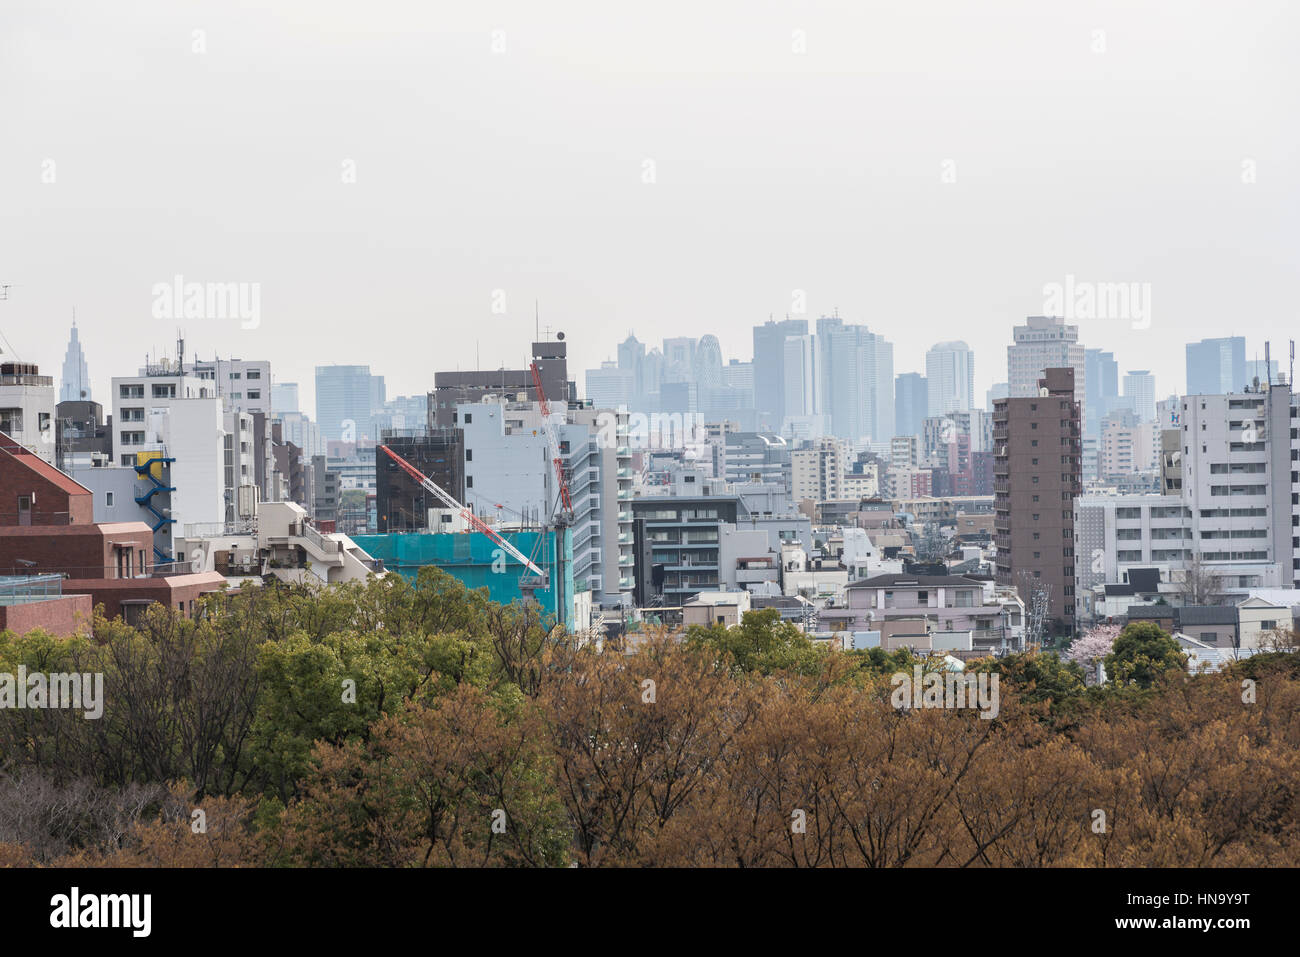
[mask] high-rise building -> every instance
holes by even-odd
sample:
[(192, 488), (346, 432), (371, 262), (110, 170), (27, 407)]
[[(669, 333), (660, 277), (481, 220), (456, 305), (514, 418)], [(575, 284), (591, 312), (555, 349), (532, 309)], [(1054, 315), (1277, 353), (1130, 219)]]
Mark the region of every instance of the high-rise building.
[(91, 401), (91, 387), (87, 364), (80, 341), (77, 327), (74, 320), (72, 327), (63, 365), (58, 402)]
[(808, 321), (801, 319), (779, 321), (770, 320), (764, 324), (753, 328), (753, 362), (754, 398), (759, 430), (780, 431), (785, 414), (784, 400), (785, 394), (784, 372), (785, 362), (784, 340), (790, 335), (808, 335)]
[(1113, 353), (1099, 349), (1085, 349), (1085, 362), (1086, 393), (1084, 406), (1086, 410), (1085, 433), (1087, 437), (1098, 438), (1101, 420), (1116, 407), (1119, 396), (1118, 366)]
[(1300, 588), (1300, 468), (1300, 442), (1293, 425), (1300, 417), (1300, 398), (1285, 384), (1257, 391), (1184, 395), (1161, 436), (1162, 471), (1167, 473), (1159, 494), (1088, 496), (1077, 501), (1079, 554), (1089, 558), (1076, 564), (1078, 583), (1084, 589), (1121, 581), (1133, 567), (1158, 569), (1165, 587), (1184, 603), (1236, 603), (1257, 588)]
[(1124, 376), (1124, 394), (1125, 404), (1134, 412), (1139, 422), (1154, 422), (1156, 417), (1155, 392), (1154, 376), (1147, 370), (1131, 370)]
[(620, 368), (616, 361), (603, 361), (599, 369), (590, 369), (586, 371), (586, 396), (597, 408), (612, 409), (632, 406), (634, 397), (634, 375), (632, 371)]
[[(631, 398), (628, 403), (637, 411), (646, 411), (646, 393), (651, 390), (645, 379), (646, 346), (629, 333), (628, 338), (618, 345), (617, 354), (617, 367), (631, 376)], [(658, 392), (658, 382), (656, 378), (653, 391)]]
[(1046, 368), (1032, 395), (997, 400), (994, 410), (994, 484), (998, 582), (1015, 586), (1028, 609), (1034, 609), (1036, 598), (1045, 604), (1045, 619), (1054, 630), (1071, 629), (1076, 615), (1075, 584), (1074, 500), (1081, 492), (1081, 425), (1079, 404), (1075, 396), (1075, 370), (1068, 368)]
[(994, 383), (986, 393), (986, 401), (985, 410), (991, 412), (997, 399), (1009, 397), (1010, 393), (1010, 389), (1009, 384), (1005, 382)]
[(301, 412), (299, 392), (299, 385), (295, 382), (287, 383), (273, 383), (270, 388), (271, 394), (271, 404), (272, 412), (277, 414)]
[(817, 324), (818, 352), (826, 357), (822, 372), (825, 378), (823, 413), (828, 416), (832, 434), (854, 443), (864, 442), (887, 443), (895, 431), (895, 388), (893, 366), (893, 345), (882, 336), (871, 332), (866, 326), (845, 324), (839, 317), (822, 317)]
[(974, 407), (974, 353), (963, 340), (937, 343), (926, 354), (926, 380), (928, 395), (927, 416), (941, 415), (955, 411), (968, 411)]
[(1186, 395), (1217, 394), (1227, 394), (1244, 388), (1249, 382), (1246, 372), (1245, 337), (1230, 337), (1206, 339), (1186, 345)]
[(375, 439), (371, 426), (371, 415), (382, 406), (382, 377), (372, 376), (369, 365), (331, 365), (315, 367), (315, 398), (316, 420), (325, 441), (356, 442), (364, 438)]
[(895, 382), (895, 434), (899, 436), (918, 436), (922, 433), (923, 422), (928, 414), (928, 388), (926, 377), (918, 373), (905, 373), (897, 376)]
[(786, 418), (815, 416), (821, 412), (818, 390), (820, 379), (814, 335), (790, 336), (784, 341), (784, 357), (783, 378), (785, 390), (783, 404)]
[(1008, 347), (1008, 380), (1010, 397), (1028, 397), (1037, 394), (1039, 380), (1047, 368), (1074, 368), (1074, 384), (1081, 411), (1086, 420), (1087, 411), (1086, 392), (1087, 387), (1086, 350), (1079, 340), (1078, 326), (1068, 324), (1060, 317), (1030, 316), (1024, 324), (1013, 329), (1013, 345)]

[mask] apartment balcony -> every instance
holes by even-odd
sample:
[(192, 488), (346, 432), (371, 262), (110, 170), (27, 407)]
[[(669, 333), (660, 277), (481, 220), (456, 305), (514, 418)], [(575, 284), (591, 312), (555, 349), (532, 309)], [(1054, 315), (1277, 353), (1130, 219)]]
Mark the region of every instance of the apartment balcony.
[(618, 580), (618, 586), (620, 590), (625, 590), (635, 588), (635, 583), (633, 577), (620, 577)]

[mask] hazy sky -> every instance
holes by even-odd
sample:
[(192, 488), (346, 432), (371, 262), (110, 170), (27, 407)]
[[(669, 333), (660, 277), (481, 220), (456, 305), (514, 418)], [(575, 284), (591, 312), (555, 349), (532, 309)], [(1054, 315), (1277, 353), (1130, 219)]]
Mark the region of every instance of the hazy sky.
[[(300, 382), (311, 413), (316, 363), (367, 363), (387, 377), (389, 396), (427, 391), (437, 369), (522, 365), (538, 300), (543, 324), (567, 332), (578, 383), (631, 329), (642, 341), (715, 332), (727, 358), (750, 358), (752, 325), (790, 312), (801, 289), (809, 319), (833, 310), (894, 340), (896, 372), (920, 370), (931, 343), (963, 337), (976, 350), (977, 396), (1004, 376), (1011, 325), (1043, 310), (1045, 283), (1146, 282), (1151, 290), (1151, 322), (1080, 321), (1084, 344), (1115, 350), (1121, 369), (1154, 369), (1158, 396), (1183, 389), (1185, 340), (1243, 333), (1252, 356), (1271, 337), (1277, 356), (1297, 330), (1292, 299), (1300, 256), (1300, 4), (1284, 2), (758, 2), (321, 2), (60, 2), (3, 0), (0, 20), (0, 283), (12, 283), (0, 328), (19, 355), (58, 377), (75, 307), (98, 400), (107, 402), (108, 377), (130, 373), (184, 328), (191, 353), (271, 359), (276, 380)], [(152, 287), (179, 275), (192, 282), (260, 284), (260, 321), (156, 318)]]

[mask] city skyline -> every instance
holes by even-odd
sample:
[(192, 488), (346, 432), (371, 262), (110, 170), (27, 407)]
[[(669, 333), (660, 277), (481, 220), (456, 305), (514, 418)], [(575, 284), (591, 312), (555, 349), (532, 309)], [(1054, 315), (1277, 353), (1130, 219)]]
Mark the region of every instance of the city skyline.
[[(0, 238), (0, 283), (11, 284), (0, 326), (23, 358), (55, 370), (75, 308), (96, 391), (114, 370), (135, 371), (147, 349), (169, 349), (178, 324), (202, 354), (268, 358), (282, 380), (300, 382), (309, 409), (315, 364), (370, 364), (397, 395), (426, 390), (432, 349), (439, 368), (506, 368), (539, 326), (568, 333), (574, 369), (597, 368), (630, 329), (643, 339), (713, 332), (725, 358), (748, 358), (750, 327), (771, 317), (839, 315), (893, 341), (895, 371), (922, 371), (931, 344), (962, 338), (977, 355), (975, 394), (999, 381), (1008, 325), (1047, 311), (1048, 286), (1090, 282), (1148, 284), (1150, 317), (1078, 320), (1083, 344), (1112, 351), (1123, 368), (1151, 368), (1162, 394), (1183, 390), (1182, 343), (1242, 333), (1254, 359), (1265, 338), (1285, 336), (1274, 317), (1287, 296), (1296, 252), (1298, 130), (1272, 118), (1295, 113), (1297, 63), (1282, 56), (1300, 11), (1276, 7), (1233, 21), (1121, 8), (1044, 10), (1018, 2), (1018, 17), (991, 18), (960, 3), (923, 10), (776, 11), (720, 6), (656, 14), (597, 20), (588, 6), (543, 12), (518, 3), (483, 12), (403, 10), (402, 34), (364, 30), (369, 13), (285, 3), (274, 13), (214, 8), (199, 23), (164, 4), (141, 4), (117, 14), (10, 4), (0, 15), (10, 55), (0, 58), (0, 78), (17, 106), (5, 118), (13, 149), (0, 156), (0, 193), (10, 225)], [(155, 315), (153, 288), (178, 276), (198, 282), (260, 284), (259, 323)], [(533, 145), (528, 163), (515, 162), (496, 131), (507, 128)], [(304, 352), (301, 337), (338, 348)]]

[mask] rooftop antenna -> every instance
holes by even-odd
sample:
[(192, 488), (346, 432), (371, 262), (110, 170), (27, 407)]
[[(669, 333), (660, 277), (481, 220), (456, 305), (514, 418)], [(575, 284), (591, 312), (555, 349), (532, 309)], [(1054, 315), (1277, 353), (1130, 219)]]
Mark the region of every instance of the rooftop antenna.
[(1270, 357), (1271, 343), (1268, 341), (1265, 342), (1265, 370), (1265, 377), (1271, 389), (1272, 382), (1271, 379), (1271, 366)]
[(534, 341), (538, 341), (539, 337), (539, 311), (538, 300), (535, 299), (535, 330)]

